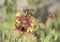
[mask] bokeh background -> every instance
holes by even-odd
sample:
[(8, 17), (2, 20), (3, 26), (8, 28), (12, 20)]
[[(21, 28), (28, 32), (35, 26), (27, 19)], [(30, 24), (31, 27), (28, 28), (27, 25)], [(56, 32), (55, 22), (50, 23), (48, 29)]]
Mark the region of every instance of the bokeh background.
[[(60, 0), (0, 0), (0, 42), (60, 42)], [(18, 32), (18, 31), (13, 28), (12, 24), (15, 23), (15, 16), (17, 12), (21, 9), (27, 9), (28, 8), (32, 8), (37, 9), (33, 12), (31, 13), (35, 13), (33, 15), (35, 18), (37, 22), (34, 23), (36, 23), (40, 22), (41, 23), (42, 21), (42, 25), (40, 27), (38, 26), (34, 27), (35, 29), (36, 30), (31, 33), (27, 34)], [(47, 27), (44, 27), (45, 26)]]

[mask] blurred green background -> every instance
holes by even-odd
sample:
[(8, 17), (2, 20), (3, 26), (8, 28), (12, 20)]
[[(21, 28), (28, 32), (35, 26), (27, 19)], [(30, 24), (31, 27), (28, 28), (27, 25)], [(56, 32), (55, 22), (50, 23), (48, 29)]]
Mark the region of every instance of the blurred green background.
[[(60, 1), (58, 0), (0, 0), (0, 42), (60, 42)], [(42, 24), (44, 25), (38, 26), (36, 23), (35, 30), (31, 33), (27, 34), (23, 33), (18, 33), (18, 31), (13, 28), (12, 24), (15, 23), (15, 16), (18, 11), (22, 8), (22, 9), (33, 8), (34, 6), (36, 10), (35, 10), (30, 13), (34, 14), (32, 15), (35, 16), (37, 23), (40, 22), (44, 23)], [(46, 27), (44, 27), (45, 24)]]

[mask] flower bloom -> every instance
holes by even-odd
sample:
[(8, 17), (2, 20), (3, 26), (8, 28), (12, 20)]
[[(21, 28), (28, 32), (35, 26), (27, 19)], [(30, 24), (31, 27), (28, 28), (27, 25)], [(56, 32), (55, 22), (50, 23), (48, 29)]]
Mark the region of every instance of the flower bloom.
[[(28, 9), (24, 10), (25, 13), (27, 14), (25, 16), (21, 16), (18, 14), (18, 15), (16, 15), (16, 23), (13, 25), (15, 29), (16, 28), (18, 30), (22, 32), (32, 32), (33, 31), (33, 25), (32, 24), (34, 24), (34, 19), (32, 17), (29, 16), (28, 12), (30, 11)], [(27, 13), (26, 12), (27, 12)]]

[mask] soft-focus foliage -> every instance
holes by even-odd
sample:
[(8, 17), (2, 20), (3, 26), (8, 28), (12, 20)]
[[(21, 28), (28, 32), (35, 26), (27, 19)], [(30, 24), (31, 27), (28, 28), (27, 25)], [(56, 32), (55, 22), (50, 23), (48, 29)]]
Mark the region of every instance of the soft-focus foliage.
[[(44, 11), (44, 7), (41, 9), (41, 14), (43, 14), (43, 15), (41, 16), (41, 19), (35, 17), (38, 17), (38, 16), (36, 16), (36, 14), (35, 14), (37, 11), (36, 11), (37, 10), (37, 5), (40, 4), (40, 2), (43, 2), (41, 0), (38, 0), (36, 1), (36, 0), (28, 0), (29, 3), (31, 7), (30, 8), (28, 8), (29, 10), (27, 10), (27, 12), (26, 11), (25, 9), (21, 9), (17, 12), (17, 15), (16, 12), (13, 13), (11, 12), (12, 11), (16, 1), (14, 0), (13, 1), (11, 0), (11, 2), (9, 3), (9, 5), (8, 5), (8, 2), (7, 2), (8, 0), (5, 0), (5, 3), (4, 4), (5, 4), (5, 8), (7, 13), (6, 13), (7, 15), (5, 16), (6, 18), (5, 18), (5, 21), (3, 22), (0, 21), (0, 42), (60, 42), (60, 11), (58, 11), (55, 14), (50, 14), (47, 16), (47, 19), (44, 24), (44, 23), (42, 18), (44, 18), (42, 17), (44, 15), (43, 13), (46, 12)], [(32, 18), (32, 23), (30, 25), (28, 25), (28, 27), (31, 25), (31, 28), (29, 28), (27, 29), (28, 32), (22, 32), (16, 29), (16, 28), (14, 28), (15, 27), (14, 23), (21, 23), (23, 19), (24, 20), (23, 17), (19, 17), (19, 19), (20, 21), (18, 21), (18, 19), (16, 19), (17, 16), (25, 16), (26, 15), (26, 13), (29, 13), (31, 18)], [(30, 23), (30, 18), (29, 18), (29, 21), (27, 21), (28, 23)], [(26, 22), (26, 21), (23, 21)], [(29, 32), (30, 29), (30, 32)], [(22, 11), (24, 11), (22, 12)], [(19, 28), (20, 29), (20, 27)], [(39, 13), (40, 14), (40, 13)], [(27, 15), (28, 16), (28, 15)], [(6, 16), (7, 16), (7, 17)], [(14, 26), (14, 27), (13, 27)]]

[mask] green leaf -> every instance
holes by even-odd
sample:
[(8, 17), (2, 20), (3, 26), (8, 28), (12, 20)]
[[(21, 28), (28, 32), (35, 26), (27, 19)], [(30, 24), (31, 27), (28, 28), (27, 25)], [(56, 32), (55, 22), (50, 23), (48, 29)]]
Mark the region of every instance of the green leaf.
[(50, 34), (46, 36), (44, 40), (44, 42), (50, 42), (50, 40), (52, 36)]

